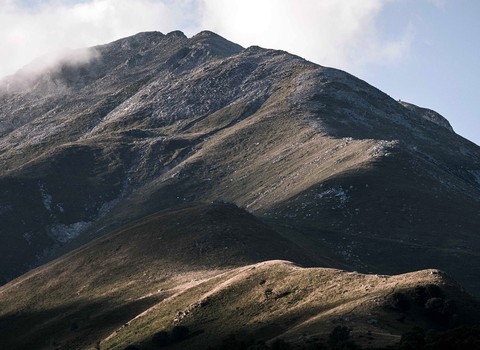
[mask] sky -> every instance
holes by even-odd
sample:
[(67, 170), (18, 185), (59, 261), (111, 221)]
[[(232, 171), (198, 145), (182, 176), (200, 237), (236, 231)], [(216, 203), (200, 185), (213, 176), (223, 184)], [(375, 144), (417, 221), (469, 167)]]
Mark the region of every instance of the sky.
[(157, 30), (165, 33), (180, 29), (189, 37), (202, 30), (211, 30), (245, 47), (252, 45), (285, 50), (319, 64), (344, 70), (366, 81), (395, 98), (435, 110), (448, 119), (457, 133), (480, 146), (480, 114), (477, 107), (480, 96), (480, 0), (0, 0), (0, 77), (12, 74), (36, 58), (48, 54), (105, 43), (143, 31)]

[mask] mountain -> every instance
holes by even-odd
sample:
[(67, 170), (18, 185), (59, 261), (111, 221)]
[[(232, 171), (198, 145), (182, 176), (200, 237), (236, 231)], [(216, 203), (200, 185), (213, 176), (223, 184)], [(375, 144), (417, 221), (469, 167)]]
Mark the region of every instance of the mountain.
[[(123, 348), (131, 344), (152, 349), (151, 338), (160, 331), (167, 339), (176, 328), (172, 313), (196, 310), (186, 324), (197, 336), (185, 340), (212, 347), (231, 333), (273, 342), (277, 337), (296, 343), (295, 338), (319, 328), (323, 339), (355, 309), (352, 327), (356, 342), (366, 346), (371, 335), (355, 332), (373, 332), (376, 347), (396, 343), (409, 326), (446, 328), (428, 317), (432, 313), (454, 325), (474, 323), (478, 303), (464, 292), (480, 296), (480, 147), (456, 134), (447, 120), (436, 112), (392, 98), (358, 78), (339, 70), (320, 66), (286, 52), (255, 47), (243, 48), (207, 30), (189, 38), (177, 31), (165, 35), (158, 32), (142, 33), (97, 47), (70, 53), (71, 58), (36, 70), (37, 62), (0, 81), (0, 255), (0, 277), (6, 284), (0, 288), (2, 343), (14, 347), (88, 348), (100, 341), (101, 348)], [(216, 296), (211, 309), (196, 308), (206, 294)], [(412, 305), (410, 311), (392, 305), (392, 294)], [(381, 303), (365, 303), (378, 297)], [(319, 297), (331, 289), (325, 300)]]
[(478, 227), (480, 222), (480, 148), (455, 134), (446, 120), (435, 112), (394, 100), (368, 84), (342, 71), (319, 66), (285, 52), (252, 47), (245, 49), (210, 32), (202, 32), (189, 39), (179, 31), (165, 34), (150, 31), (94, 48), (91, 62), (71, 64), (64, 62), (26, 79), (23, 71), (2, 80), (0, 99), (0, 156), (3, 166), (0, 173), (1, 275), (6, 281), (24, 272), (76, 237), (85, 242), (130, 221), (185, 202), (221, 200), (234, 203), (272, 222), (288, 235), (310, 241), (306, 247), (323, 247), (337, 260), (353, 269), (366, 272), (397, 273), (433, 267), (449, 272), (476, 294), (480, 290), (479, 279), (480, 268)]

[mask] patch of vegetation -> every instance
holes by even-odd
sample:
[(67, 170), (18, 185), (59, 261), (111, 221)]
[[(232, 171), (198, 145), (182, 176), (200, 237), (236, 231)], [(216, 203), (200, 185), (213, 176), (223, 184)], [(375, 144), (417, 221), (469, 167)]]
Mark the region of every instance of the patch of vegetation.
[(419, 327), (415, 327), (410, 331), (407, 332), (402, 335), (400, 342), (395, 349), (403, 350), (407, 350), (422, 349), (425, 345), (425, 331)]
[(345, 326), (336, 326), (329, 335), (328, 343), (326, 344), (328, 345), (327, 349), (336, 350), (358, 349), (358, 347), (350, 338), (350, 334), (351, 330)]
[(178, 343), (186, 339), (191, 335), (188, 327), (184, 326), (176, 326), (169, 332), (165, 331), (161, 331), (154, 334), (152, 338), (152, 343), (159, 347), (167, 346)]
[(427, 339), (427, 343), (425, 349), (432, 350), (452, 350), (475, 349), (480, 349), (480, 326), (474, 327), (464, 327), (458, 328), (441, 333), (437, 336), (432, 339)]
[(308, 350), (353, 350), (361, 348), (350, 339), (350, 328), (343, 326), (338, 326), (333, 329), (329, 335), (328, 341), (326, 344), (322, 343), (314, 343), (300, 346), (289, 343), (282, 339), (276, 339), (270, 344), (266, 344), (265, 341), (253, 339), (247, 340), (240, 340), (235, 335), (231, 335), (223, 340), (221, 344), (215, 347), (209, 347), (208, 350), (289, 350), (293, 349)]
[(421, 306), (425, 305), (427, 301), (431, 298), (443, 298), (444, 294), (440, 287), (436, 285), (432, 284), (429, 284), (425, 286), (419, 286), (415, 287), (414, 292), (413, 290), (412, 297), (413, 299), (416, 304)]
[(476, 326), (472, 327), (462, 327), (449, 330), (442, 332), (426, 332), (422, 329), (417, 327), (403, 334), (400, 343), (389, 349), (398, 350), (471, 350), (480, 349), (480, 326)]
[(220, 346), (216, 347), (210, 347), (209, 350), (288, 350), (296, 348), (290, 344), (280, 339), (275, 340), (271, 345), (267, 345), (264, 341), (254, 340), (246, 341), (238, 340), (233, 336), (225, 339)]
[(169, 332), (165, 331), (162, 331), (155, 333), (152, 338), (152, 343), (160, 347), (169, 345), (172, 343), (171, 338)]
[(412, 293), (412, 298), (414, 303), (422, 308), (429, 319), (433, 322), (443, 327), (450, 327), (454, 325), (455, 321), (456, 308), (452, 300), (445, 297), (445, 294), (439, 286), (432, 284), (424, 286), (417, 286)]
[(427, 313), (431, 319), (435, 320), (442, 325), (447, 326), (455, 321), (454, 315), (455, 307), (452, 300), (436, 297), (427, 300), (424, 306)]
[(123, 350), (139, 350), (139, 348), (137, 346), (133, 345), (129, 345)]
[(447, 298), (442, 289), (437, 285), (433, 284), (429, 284), (424, 286), (416, 286), (413, 290), (406, 292), (394, 292), (387, 300), (385, 307), (404, 313), (403, 319), (407, 313), (420, 315), (427, 318), (430, 322), (438, 327), (442, 328), (455, 326), (458, 321), (457, 312), (457, 308), (452, 299)]
[(411, 305), (409, 297), (405, 294), (401, 292), (395, 292), (390, 298), (388, 305), (394, 309), (399, 311), (404, 312), (408, 311), (410, 309)]

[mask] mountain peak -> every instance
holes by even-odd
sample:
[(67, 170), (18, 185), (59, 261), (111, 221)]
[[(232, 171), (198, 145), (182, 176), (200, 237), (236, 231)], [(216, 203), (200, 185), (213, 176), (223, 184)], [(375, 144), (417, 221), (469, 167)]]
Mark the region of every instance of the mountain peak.
[(166, 35), (170, 37), (174, 37), (187, 38), (187, 37), (182, 31), (178, 30), (173, 30), (175, 31), (172, 31), (166, 34)]
[(229, 56), (237, 54), (243, 50), (243, 47), (230, 41), (219, 35), (210, 31), (206, 30), (200, 32), (192, 37), (190, 40), (194, 46), (196, 44), (206, 45), (209, 47), (213, 54), (221, 56)]
[(202, 30), (204, 31), (200, 31), (200, 32), (193, 36), (193, 38), (220, 38), (224, 40), (227, 40), (218, 34), (214, 32), (207, 30)]

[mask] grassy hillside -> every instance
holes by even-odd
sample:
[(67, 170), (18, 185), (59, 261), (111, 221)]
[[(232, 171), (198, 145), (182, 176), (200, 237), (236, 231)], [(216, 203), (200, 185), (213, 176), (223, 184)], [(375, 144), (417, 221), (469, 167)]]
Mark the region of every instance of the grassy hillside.
[[(367, 345), (382, 345), (396, 343), (403, 332), (415, 325), (438, 329), (476, 321), (478, 304), (441, 272), (431, 270), (392, 277), (362, 274), (326, 268), (303, 268), (285, 260), (307, 265), (336, 266), (330, 258), (312, 254), (282, 236), (257, 218), (231, 204), (216, 203), (208, 205), (200, 204), (157, 213), (94, 241), (15, 280), (0, 288), (0, 337), (2, 345), (10, 349), (121, 349), (133, 344), (142, 349), (153, 349), (157, 347), (151, 338), (158, 332), (171, 332), (175, 326), (185, 326), (191, 333), (186, 340), (169, 346), (180, 349), (216, 346), (233, 333), (238, 339), (271, 341), (279, 337), (292, 343), (319, 342), (324, 340), (336, 325), (345, 325), (351, 328), (355, 341)], [(440, 304), (455, 302), (455, 307), (445, 315), (445, 321), (439, 321), (429, 316), (424, 304), (432, 297), (438, 297)], [(427, 295), (417, 306), (415, 290), (428, 285), (438, 286), (434, 295)], [(396, 299), (390, 297), (396, 293), (404, 293), (411, 308), (398, 308)]]
[(250, 214), (232, 205), (218, 203), (209, 205), (187, 206), (181, 209), (170, 210), (156, 214), (93, 242), (42, 267), (36, 269), (18, 279), (7, 284), (0, 289), (1, 330), (4, 343), (13, 345), (18, 341), (46, 346), (74, 324), (85, 324), (86, 330), (70, 335), (81, 339), (101, 339), (105, 332), (122, 324), (150, 305), (175, 293), (183, 285), (195, 284), (204, 279), (230, 268), (264, 260), (282, 258), (309, 265), (318, 264), (331, 265), (330, 261), (320, 256), (304, 254), (302, 250)]
[[(317, 268), (305, 269), (284, 261), (270, 261), (229, 271), (189, 289), (180, 295), (160, 302), (149, 310), (117, 330), (101, 342), (101, 348), (120, 349), (133, 342), (139, 349), (156, 349), (154, 334), (163, 331), (170, 331), (176, 326), (187, 327), (193, 335), (180, 343), (170, 345), (172, 349), (205, 348), (216, 345), (233, 334), (237, 339), (248, 342), (251, 338), (269, 343), (281, 338), (291, 344), (300, 346), (311, 343), (326, 343), (331, 332), (336, 326), (347, 326), (351, 331), (352, 341), (364, 347), (385, 347), (399, 342), (402, 334), (417, 326), (438, 330), (448, 327), (448, 322), (432, 314), (425, 305), (427, 300), (416, 304), (416, 291), (430, 289), (438, 292), (441, 300), (457, 303), (455, 311), (460, 322), (479, 321), (473, 310), (479, 310), (476, 303), (464, 294), (438, 271), (430, 270), (395, 276), (366, 275), (331, 269)], [(407, 310), (399, 308), (397, 298), (404, 297), (409, 306)]]

